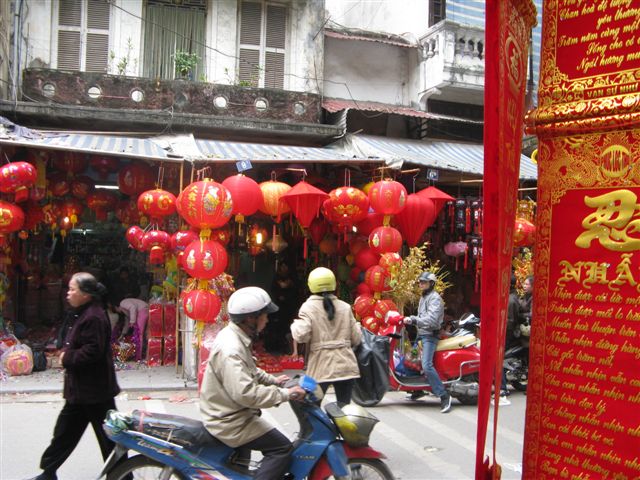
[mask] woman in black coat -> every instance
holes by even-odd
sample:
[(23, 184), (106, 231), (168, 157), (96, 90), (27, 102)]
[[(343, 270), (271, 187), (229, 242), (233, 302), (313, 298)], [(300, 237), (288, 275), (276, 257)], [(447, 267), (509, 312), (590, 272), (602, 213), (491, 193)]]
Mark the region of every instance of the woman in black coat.
[(106, 289), (92, 274), (81, 272), (73, 275), (69, 283), (67, 300), (72, 309), (73, 319), (66, 328), (60, 361), (65, 370), (63, 393), (65, 404), (57, 419), (51, 443), (41, 457), (40, 468), (44, 471), (33, 479), (48, 480), (57, 479), (56, 472), (74, 450), (81, 438), (88, 424), (92, 425), (100, 447), (103, 458), (107, 458), (114, 446), (101, 427), (109, 409), (115, 409), (114, 397), (120, 392), (116, 379), (110, 343), (111, 327), (102, 302)]

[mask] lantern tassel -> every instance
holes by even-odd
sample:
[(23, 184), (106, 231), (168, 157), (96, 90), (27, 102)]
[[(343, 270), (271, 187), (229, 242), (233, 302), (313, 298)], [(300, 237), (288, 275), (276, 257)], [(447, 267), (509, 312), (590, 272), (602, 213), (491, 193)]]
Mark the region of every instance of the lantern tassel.
[(304, 238), (303, 258), (306, 259), (307, 259), (308, 255), (308, 240), (306, 236)]

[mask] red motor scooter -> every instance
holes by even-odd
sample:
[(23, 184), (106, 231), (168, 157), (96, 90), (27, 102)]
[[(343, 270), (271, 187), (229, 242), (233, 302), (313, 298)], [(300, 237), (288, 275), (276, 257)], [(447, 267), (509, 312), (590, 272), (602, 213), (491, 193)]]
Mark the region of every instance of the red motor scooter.
[[(402, 316), (397, 312), (388, 312), (385, 321), (386, 327), (377, 336), (367, 331), (358, 358), (360, 364), (361, 376), (355, 383), (352, 395), (353, 402), (366, 407), (376, 406), (382, 399), (385, 392), (390, 390), (410, 392), (431, 392), (431, 388), (422, 373), (418, 374), (407, 370), (403, 364), (406, 335)], [(458, 327), (458, 331), (452, 332), (450, 337), (439, 340), (434, 357), (434, 365), (448, 393), (464, 405), (476, 405), (478, 400), (480, 358), (479, 341), (470, 328), (479, 325), (479, 319), (466, 317), (465, 321), (466, 327)], [(372, 354), (366, 356), (361, 353), (370, 350)], [(378, 369), (374, 364), (379, 361)]]

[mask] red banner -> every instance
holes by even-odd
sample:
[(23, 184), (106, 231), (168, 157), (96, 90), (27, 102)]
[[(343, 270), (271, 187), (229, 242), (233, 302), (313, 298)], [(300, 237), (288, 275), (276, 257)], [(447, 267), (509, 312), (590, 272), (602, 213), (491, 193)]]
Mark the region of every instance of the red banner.
[[(483, 337), (481, 352), (480, 393), (479, 399), (476, 462), (476, 478), (500, 478), (500, 469), (496, 467), (495, 450), (497, 415), (498, 407), (494, 409), (493, 468), (484, 463), (484, 455), (492, 385), (501, 380), (502, 364), (506, 323), (506, 311), (510, 280), (514, 230), (524, 110), (524, 91), (527, 74), (527, 56), (530, 32), (535, 22), (535, 8), (530, 0), (488, 0), (486, 4), (485, 53), (485, 86), (484, 173), (483, 256), (481, 306)], [(497, 385), (495, 391), (496, 400), (500, 389)]]

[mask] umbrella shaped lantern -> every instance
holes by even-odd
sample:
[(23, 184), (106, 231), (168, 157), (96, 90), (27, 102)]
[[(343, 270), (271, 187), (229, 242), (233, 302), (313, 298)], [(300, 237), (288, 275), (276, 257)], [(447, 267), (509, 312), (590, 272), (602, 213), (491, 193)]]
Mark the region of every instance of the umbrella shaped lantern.
[(313, 220), (319, 216), (320, 209), (323, 203), (329, 196), (328, 194), (308, 183), (303, 180), (294, 186), (287, 192), (282, 197), (288, 205), (305, 232), (304, 239), (304, 258), (307, 258), (308, 247), (307, 246), (308, 239), (306, 233)]

